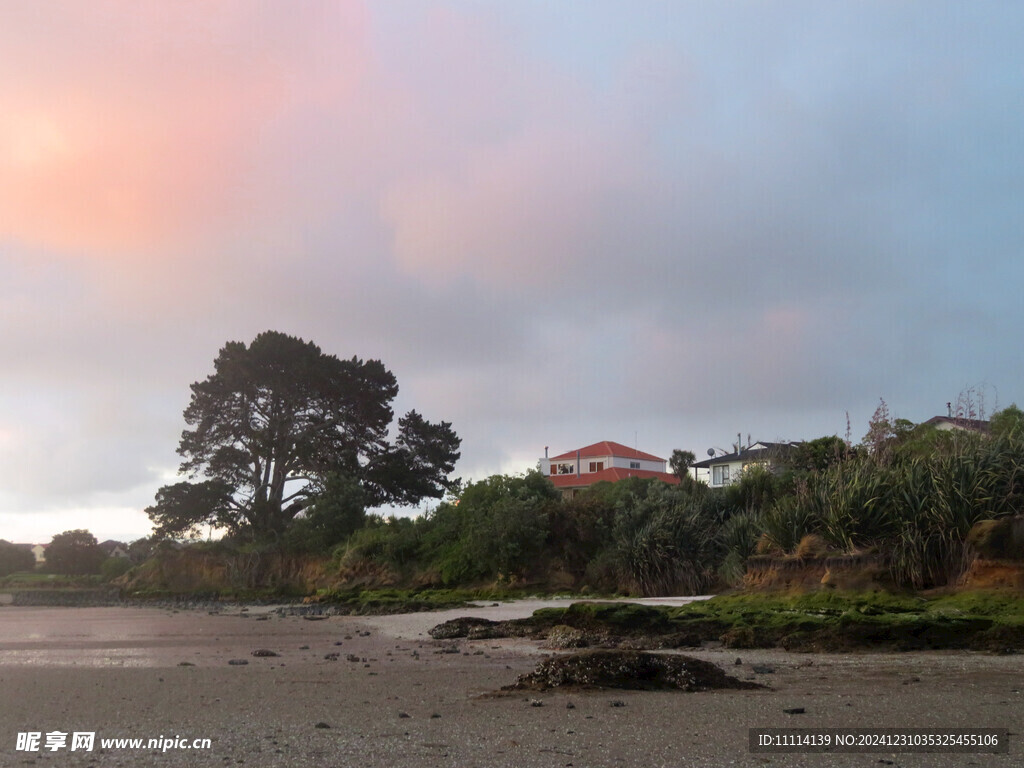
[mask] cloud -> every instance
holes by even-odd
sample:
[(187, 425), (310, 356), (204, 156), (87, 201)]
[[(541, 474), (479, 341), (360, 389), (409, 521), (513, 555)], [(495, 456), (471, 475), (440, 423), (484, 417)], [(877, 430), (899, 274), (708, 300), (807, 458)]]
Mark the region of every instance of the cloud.
[[(324, 103), (343, 109), (356, 93), (365, 63), (366, 15), (358, 4), (308, 4), (288, 12), (254, 13), (247, 4), (230, 2), (201, 8), (186, 4), (168, 7), (100, 3), (89, 6), (50, 4), (30, 9), (5, 9), (15, 17), (0, 35), (0, 43), (21, 66), (7, 68), (0, 78), (0, 148), (0, 231), (9, 240), (99, 258), (131, 259), (172, 242), (179, 247), (272, 212), (246, 188), (276, 120), (293, 108)], [(315, 57), (330, 54), (327, 67)]]
[(881, 395), (907, 418), (927, 418), (971, 381), (994, 381), (1008, 402), (1024, 361), (1009, 342), (1020, 323), (1020, 157), (1017, 125), (1024, 89), (1010, 74), (1018, 57), (1011, 12), (967, 14), (954, 5), (902, 6), (866, 13), (856, 4), (747, 5), (698, 10), (681, 4), (644, 4), (626, 14), (603, 3), (572, 14), (540, 4), (485, 5), (443, 1), (407, 7), (327, 2), (282, 6), (229, 2), (210, 4), (7, 4), (0, 13), (0, 189), (0, 487), (0, 511), (142, 509), (173, 467), (189, 383), (207, 376), (220, 346), (273, 329), (310, 338), (331, 354), (382, 359), (399, 377), (401, 409), (451, 421), (465, 440), (460, 474), (478, 476), (554, 450), (610, 438), (662, 453), (728, 442), (738, 428), (766, 439), (842, 431), (849, 409), (858, 435)]

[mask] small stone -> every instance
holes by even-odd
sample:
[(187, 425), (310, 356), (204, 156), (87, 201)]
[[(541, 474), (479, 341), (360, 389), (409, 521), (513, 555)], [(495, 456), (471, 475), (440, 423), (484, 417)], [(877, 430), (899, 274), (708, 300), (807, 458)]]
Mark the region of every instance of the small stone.
[(530, 702), (530, 706), (533, 707), (540, 707), (544, 706), (544, 705), (543, 701), (536, 699), (532, 699)]
[(432, 719), (437, 719), (441, 718), (441, 715), (435, 712), (430, 715), (431, 720)]
[(610, 706), (614, 708), (623, 707), (625, 706), (625, 702), (624, 702), (620, 700), (614, 700), (610, 702)]
[(252, 656), (261, 658), (274, 657), (278, 657), (279, 654), (269, 649), (257, 649), (252, 652)]
[(753, 665), (751, 669), (754, 673), (759, 674), (772, 674), (776, 671), (774, 667), (769, 666), (765, 665)]
[(573, 702), (569, 701), (567, 701), (565, 707), (567, 709), (575, 709), (575, 706)]
[(230, 659), (227, 663), (234, 666), (243, 666), (249, 664), (248, 660), (244, 659)]
[(734, 664), (738, 666), (741, 665), (742, 665), (742, 659), (739, 657), (738, 656), (735, 660)]
[(404, 712), (399, 712), (397, 716), (401, 719), (407, 719), (411, 717), (408, 713)]
[(784, 708), (783, 711), (786, 714), (794, 715), (797, 714), (804, 714), (806, 710), (802, 707), (795, 707), (793, 708)]
[(328, 723), (321, 721), (316, 723), (314, 727), (318, 729), (330, 729), (331, 727)]
[(177, 664), (177, 666), (182, 667), (194, 667), (195, 665), (194, 663), (186, 661), (182, 661)]
[(299, 647), (299, 650), (309, 650), (311, 646), (307, 645), (303, 645)]

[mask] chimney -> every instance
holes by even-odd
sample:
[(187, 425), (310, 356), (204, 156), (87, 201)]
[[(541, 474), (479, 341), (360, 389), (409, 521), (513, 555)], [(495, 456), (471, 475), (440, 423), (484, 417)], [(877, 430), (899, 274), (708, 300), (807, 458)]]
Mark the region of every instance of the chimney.
[(947, 413), (948, 417), (952, 418), (952, 411), (951, 402), (947, 402)]
[(576, 474), (578, 478), (581, 473), (580, 464), (581, 466), (581, 451), (577, 450), (576, 467)]
[(544, 455), (545, 459), (548, 459), (549, 446), (545, 446), (545, 453)]

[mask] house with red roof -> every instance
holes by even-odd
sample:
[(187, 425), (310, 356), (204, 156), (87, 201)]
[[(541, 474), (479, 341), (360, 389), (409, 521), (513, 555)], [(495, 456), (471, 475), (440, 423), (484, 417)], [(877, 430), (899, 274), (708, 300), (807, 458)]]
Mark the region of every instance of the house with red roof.
[(655, 478), (670, 484), (679, 484), (679, 478), (666, 471), (667, 460), (611, 441), (605, 441), (550, 457), (546, 447), (545, 457), (540, 460), (540, 469), (566, 497), (571, 497), (580, 491), (598, 482), (616, 482), (630, 477)]

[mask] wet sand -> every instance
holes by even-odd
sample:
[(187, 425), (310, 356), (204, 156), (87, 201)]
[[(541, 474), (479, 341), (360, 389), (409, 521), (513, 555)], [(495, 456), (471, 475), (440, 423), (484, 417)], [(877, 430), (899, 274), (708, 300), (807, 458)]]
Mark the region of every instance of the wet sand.
[[(237, 607), (218, 614), (138, 608), (0, 608), (0, 766), (228, 766), (820, 766), (1008, 766), (1024, 764), (1018, 736), (1011, 736), (1010, 754), (751, 754), (748, 750), (748, 727), (1000, 727), (1015, 732), (1024, 714), (1024, 657), (957, 652), (898, 654), (788, 654), (782, 651), (705, 649), (687, 654), (717, 663), (730, 674), (771, 685), (771, 690), (688, 693), (608, 691), (489, 695), (534, 668), (545, 649), (523, 640), (433, 641), (425, 631), (455, 614), (494, 618), (528, 614), (534, 606), (506, 606), (384, 617), (335, 617), (314, 621), (253, 608), (243, 614)], [(158, 752), (146, 749), (17, 752), (18, 731), (96, 732), (98, 738), (210, 738), (211, 749)], [(252, 657), (255, 649), (273, 650), (279, 657)], [(755, 674), (754, 665), (774, 670)]]

